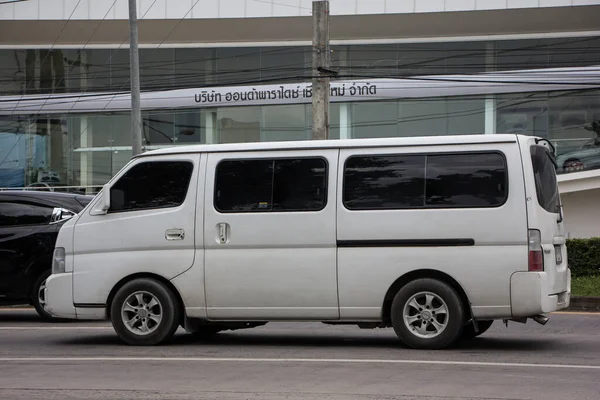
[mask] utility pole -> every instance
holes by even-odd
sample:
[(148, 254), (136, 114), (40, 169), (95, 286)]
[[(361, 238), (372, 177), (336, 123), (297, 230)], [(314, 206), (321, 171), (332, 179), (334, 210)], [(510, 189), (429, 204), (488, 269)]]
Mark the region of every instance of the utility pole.
[(129, 16), (130, 38), (130, 70), (131, 92), (131, 115), (132, 137), (132, 155), (135, 156), (142, 153), (142, 119), (141, 112), (140, 89), (139, 64), (138, 33), (137, 15), (136, 0), (129, 0)]
[(321, 0), (312, 2), (313, 20), (313, 47), (312, 70), (312, 114), (313, 118), (312, 129), (312, 135), (314, 140), (325, 140), (329, 138), (329, 123), (330, 73), (329, 22), (329, 0)]

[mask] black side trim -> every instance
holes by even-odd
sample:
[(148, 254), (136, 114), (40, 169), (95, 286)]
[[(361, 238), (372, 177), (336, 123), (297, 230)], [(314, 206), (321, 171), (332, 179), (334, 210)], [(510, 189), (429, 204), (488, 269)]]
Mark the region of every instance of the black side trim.
[(380, 247), (447, 247), (470, 246), (474, 246), (475, 242), (474, 239), (462, 238), (456, 239), (411, 239), (389, 240), (337, 240), (337, 247)]
[(76, 303), (75, 302), (74, 307), (79, 308), (106, 308), (107, 305), (105, 304), (93, 303)]

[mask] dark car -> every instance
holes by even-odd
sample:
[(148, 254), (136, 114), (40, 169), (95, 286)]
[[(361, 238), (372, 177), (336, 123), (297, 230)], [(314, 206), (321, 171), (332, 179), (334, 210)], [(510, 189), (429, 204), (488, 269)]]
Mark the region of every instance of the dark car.
[(92, 200), (93, 196), (51, 192), (19, 191), (0, 191), (0, 304), (6, 305), (27, 303), (33, 305), (42, 318), (51, 319), (50, 314), (45, 311), (45, 299), (44, 294), (45, 282), (51, 271), (52, 258), (55, 244), (59, 230), (64, 223), (82, 210)]

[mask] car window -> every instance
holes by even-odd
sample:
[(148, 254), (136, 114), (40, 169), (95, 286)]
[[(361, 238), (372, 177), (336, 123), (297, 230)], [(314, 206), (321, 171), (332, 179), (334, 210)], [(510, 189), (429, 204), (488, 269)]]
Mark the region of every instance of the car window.
[(344, 182), (343, 195), (345, 208), (355, 210), (382, 209), (402, 209), (418, 207), (422, 207), (424, 203), (424, 186), (425, 164), (426, 157), (422, 155), (388, 155), (384, 156), (357, 156), (349, 158), (346, 162), (344, 173)]
[(487, 153), (483, 154), (465, 154), (431, 155), (427, 157), (426, 184), (426, 206), (431, 207), (492, 207), (501, 205), (505, 202), (507, 195), (507, 175), (503, 156), (497, 153)]
[(344, 170), (343, 202), (345, 207), (351, 210), (430, 208), (462, 208), (495, 207), (502, 205), (508, 197), (507, 174), (504, 156), (499, 153), (458, 153), (452, 154), (399, 155), (374, 155), (350, 157), (346, 162)]
[(110, 212), (119, 212), (174, 207), (181, 205), (185, 201), (193, 169), (193, 163), (185, 161), (157, 161), (155, 162), (144, 162), (134, 166), (111, 187), (111, 203)]
[(219, 163), (216, 173), (215, 190), (215, 208), (221, 212), (274, 212), (317, 211), (322, 209), (326, 206), (327, 176), (327, 166), (325, 160), (321, 158), (301, 158), (297, 159), (239, 160), (226, 160)]
[(0, 226), (17, 226), (34, 225), (49, 224), (53, 213), (53, 208), (24, 202), (8, 202), (4, 201), (0, 203)]
[(560, 213), (560, 201), (558, 185), (556, 174), (556, 169), (554, 165), (550, 154), (546, 148), (542, 146), (531, 146), (531, 156), (538, 201), (541, 206), (547, 211), (553, 213)]

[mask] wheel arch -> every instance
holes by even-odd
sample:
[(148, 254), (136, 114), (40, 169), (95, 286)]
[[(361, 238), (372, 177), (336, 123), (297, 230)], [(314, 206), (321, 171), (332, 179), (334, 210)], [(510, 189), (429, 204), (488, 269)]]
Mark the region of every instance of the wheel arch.
[(472, 315), (471, 303), (466, 292), (456, 279), (445, 273), (437, 270), (427, 269), (422, 269), (409, 272), (398, 278), (388, 289), (385, 295), (382, 307), (382, 321), (387, 324), (391, 324), (391, 309), (394, 298), (401, 288), (410, 282), (419, 279), (426, 278), (439, 280), (449, 285), (457, 291), (462, 303), (468, 320), (472, 319)]
[(106, 304), (106, 315), (109, 320), (112, 316), (110, 315), (112, 303), (117, 292), (121, 288), (126, 284), (136, 279), (144, 278), (153, 279), (160, 282), (170, 289), (175, 296), (177, 304), (181, 312), (181, 316), (180, 325), (185, 319), (185, 309), (183, 300), (180, 293), (171, 281), (160, 275), (152, 273), (143, 272), (129, 275), (123, 278), (115, 284), (108, 296)]

